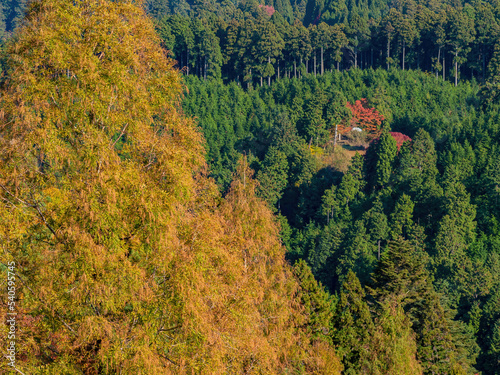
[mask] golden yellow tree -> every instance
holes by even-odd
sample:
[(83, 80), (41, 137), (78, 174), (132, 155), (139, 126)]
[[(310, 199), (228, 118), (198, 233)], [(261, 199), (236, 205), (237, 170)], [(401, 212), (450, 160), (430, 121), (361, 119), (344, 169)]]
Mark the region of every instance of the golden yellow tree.
[[(160, 47), (159, 41), (137, 1), (68, 0), (38, 0), (30, 3), (25, 22), (9, 46), (9, 76), (2, 90), (0, 116), (0, 261), (3, 272), (10, 261), (16, 263), (16, 307), (18, 314), (17, 369), (26, 373), (75, 374), (160, 374), (281, 373), (306, 366), (311, 373), (338, 373), (340, 366), (331, 347), (312, 341), (300, 328), (304, 315), (296, 297), (297, 284), (288, 268), (271, 212), (253, 195), (254, 183), (246, 170), (240, 174), (226, 200), (221, 199), (214, 184), (204, 176), (203, 141), (193, 122), (177, 109), (183, 83)], [(8, 306), (6, 296), (0, 296), (0, 314), (6, 314)]]

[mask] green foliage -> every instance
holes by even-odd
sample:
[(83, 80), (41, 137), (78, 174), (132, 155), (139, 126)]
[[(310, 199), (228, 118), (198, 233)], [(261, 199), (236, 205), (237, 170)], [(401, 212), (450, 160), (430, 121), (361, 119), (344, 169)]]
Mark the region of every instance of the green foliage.
[(288, 173), (288, 163), (286, 155), (275, 147), (271, 146), (268, 150), (257, 175), (257, 179), (260, 183), (259, 188), (259, 194), (271, 207), (275, 207), (276, 204), (282, 196), (283, 191), (287, 185)]
[[(131, 2), (36, 2), (28, 7), (28, 18), (21, 22), (25, 1), (2, 0), (0, 11), (0, 32), (4, 42), (1, 130), (1, 238), (8, 255), (21, 260), (22, 272), (35, 294), (22, 290), (26, 308), (25, 352), (33, 355), (28, 366), (48, 372), (112, 371), (118, 362), (122, 371), (159, 372), (163, 363), (178, 372), (338, 373), (340, 368), (329, 342), (340, 346), (346, 373), (472, 373), (476, 356), (478, 372), (498, 373), (500, 244), (499, 11), (494, 3), (476, 0), (469, 4), (443, 2), (415, 3), (274, 0), (263, 6), (254, 1), (146, 0), (144, 8), (153, 18), (162, 45), (177, 62), (166, 59), (158, 48), (160, 41)], [(381, 139), (370, 144), (363, 158), (365, 143), (348, 144), (333, 138), (351, 119), (347, 105), (363, 98), (385, 117)], [(284, 282), (288, 277), (269, 207), (278, 214), (282, 239), (300, 284)], [(182, 101), (183, 112), (195, 118), (198, 128), (180, 112), (182, 84), (172, 65), (181, 69), (187, 85)], [(47, 342), (58, 342), (56, 360), (47, 363)], [(413, 138), (399, 148), (389, 129)], [(122, 349), (118, 343), (132, 340), (136, 349)], [(368, 284), (373, 271), (373, 283), (367, 297), (362, 284)], [(206, 169), (222, 193), (199, 171)], [(8, 38), (17, 25), (25, 25), (12, 40)], [(257, 170), (255, 185), (247, 166)], [(125, 281), (116, 277), (116, 269), (127, 276)]]
[(379, 188), (383, 188), (389, 181), (391, 177), (393, 170), (393, 166), (394, 160), (396, 156), (397, 151), (397, 147), (395, 139), (386, 131), (384, 131), (381, 136), (377, 144), (377, 159), (375, 164), (375, 168), (374, 185)]
[(395, 240), (399, 238), (404, 238), (406, 239), (409, 232), (413, 225), (412, 217), (413, 215), (414, 204), (409, 196), (403, 194), (396, 203), (395, 208), (391, 216), (390, 235), (391, 239)]
[(304, 260), (300, 260), (294, 264), (294, 273), (299, 282), (300, 288), (299, 295), (305, 310), (305, 315), (307, 318), (306, 326), (308, 331), (315, 337), (329, 342), (330, 338), (333, 314), (337, 301), (333, 299), (331, 295), (327, 292), (321, 284), (317, 282), (312, 273), (310, 268)]
[[(476, 354), (472, 353), (468, 355), (461, 352), (459, 345), (464, 338), (458, 333), (452, 332), (455, 324), (441, 303), (438, 295), (431, 284), (430, 277), (426, 268), (424, 255), (417, 252), (405, 242), (400, 241), (396, 242), (390, 242), (373, 276), (373, 286), (370, 290), (375, 299), (381, 304), (394, 299), (400, 304), (412, 322), (412, 329), (416, 332), (417, 350), (417, 357), (422, 365), (425, 373), (444, 373), (451, 370), (467, 373), (475, 361)], [(470, 349), (471, 342), (465, 350)]]
[[(24, 24), (7, 46), (9, 73), (1, 89), (0, 142), (0, 226), (2, 274), (8, 261), (16, 263), (16, 311), (19, 317), (17, 372), (63, 374), (89, 373), (185, 374), (200, 373), (293, 373), (303, 370), (310, 373), (339, 374), (342, 366), (328, 340), (319, 340), (304, 322), (316, 327), (315, 317), (306, 314), (297, 293), (300, 287), (285, 259), (276, 222), (266, 203), (255, 196), (256, 185), (246, 158), (238, 165), (229, 190), (223, 199), (212, 180), (206, 178), (202, 135), (193, 120), (185, 116), (179, 105), (183, 88), (180, 74), (162, 51), (152, 23), (134, 1), (93, 1), (38, 0), (30, 3)], [(2, 296), (0, 310), (4, 316), (10, 309)], [(319, 297), (329, 296), (315, 284)], [(275, 154), (285, 162), (286, 156), (277, 150)], [(4, 360), (1, 372), (10, 371)], [(194, 34), (203, 32), (203, 22)]]
[(367, 304), (365, 300), (365, 292), (355, 274), (351, 271), (349, 271), (346, 279), (341, 288), (340, 297), (337, 307), (334, 319), (334, 329), (333, 336), (335, 344), (339, 347), (338, 351), (342, 358), (346, 373), (359, 373), (369, 366), (369, 348), (368, 343), (371, 335), (375, 328), (374, 323)]
[[(418, 373), (418, 360), (425, 372), (440, 366), (434, 361), (450, 352), (458, 372), (471, 369), (480, 346), (477, 369), (486, 369), (492, 357), (487, 355), (490, 343), (485, 321), (483, 307), (495, 288), (493, 280), (497, 273), (491, 253), (499, 253), (498, 164), (498, 110), (493, 106), (485, 107), (475, 98), (480, 88), (476, 85), (460, 85), (456, 88), (433, 77), (416, 72), (353, 70), (346, 72), (326, 72), (322, 75), (306, 75), (300, 80), (285, 78), (266, 86), (246, 91), (233, 83), (228, 86), (196, 79), (188, 80), (190, 96), (184, 100), (185, 111), (198, 117), (207, 140), (209, 154), (230, 155), (236, 159), (240, 152), (251, 156), (258, 176), (263, 176), (266, 169), (273, 170), (274, 181), (286, 181), (284, 171), (288, 165), (286, 184), (263, 190), (260, 194), (272, 194), (278, 212), (286, 218), (286, 236), (287, 256), (292, 262), (301, 259), (306, 261), (315, 277), (333, 293), (339, 291), (351, 269), (364, 284), (368, 282), (389, 239), (405, 238), (417, 254), (429, 253), (429, 258), (424, 262), (433, 271), (422, 278), (435, 280), (435, 288), (449, 298), (445, 301), (429, 286), (418, 289), (426, 298), (427, 309), (435, 309), (431, 320), (414, 325), (417, 320), (403, 307), (406, 321), (390, 298), (372, 313), (372, 321), (384, 321), (385, 329), (376, 329), (366, 345), (370, 348), (378, 341), (388, 344), (379, 354), (390, 364), (391, 352)], [(387, 130), (378, 142), (370, 144), (365, 157), (356, 154), (342, 169), (330, 162), (343, 147), (338, 143), (335, 152), (330, 151), (336, 123), (350, 120), (342, 106), (363, 97), (381, 104), (391, 116), (385, 125)], [(389, 126), (413, 138), (397, 149), (396, 142), (388, 131)], [(392, 370), (373, 359), (374, 352), (369, 350), (366, 355), (375, 364), (365, 370), (382, 373)], [(399, 345), (388, 339), (396, 321), (400, 322)], [(232, 124), (223, 131), (209, 131), (207, 124)], [(312, 131), (321, 128), (330, 130), (324, 136), (311, 139)], [(324, 150), (323, 154), (313, 154), (307, 145), (317, 143)], [(268, 153), (279, 155), (283, 154), (273, 166), (267, 161)], [(227, 173), (222, 164), (218, 166), (209, 159), (211, 170)], [(216, 139), (223, 141), (229, 148), (217, 146)], [(440, 336), (444, 341), (432, 350)], [(202, 92), (204, 100), (194, 100)]]

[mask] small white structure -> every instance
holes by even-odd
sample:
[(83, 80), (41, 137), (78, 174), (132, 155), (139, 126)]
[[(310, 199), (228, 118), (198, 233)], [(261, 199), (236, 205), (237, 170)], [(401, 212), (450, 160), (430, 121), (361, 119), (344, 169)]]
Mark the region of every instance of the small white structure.
[(351, 130), (351, 131), (362, 132), (363, 130), (361, 128), (357, 127), (353, 127)]

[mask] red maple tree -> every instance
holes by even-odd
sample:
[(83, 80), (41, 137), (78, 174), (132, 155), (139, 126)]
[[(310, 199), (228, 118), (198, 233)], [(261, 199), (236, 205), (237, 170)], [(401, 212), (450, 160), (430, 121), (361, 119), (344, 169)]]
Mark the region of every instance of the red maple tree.
[(369, 133), (378, 134), (380, 131), (380, 127), (382, 122), (385, 118), (374, 108), (369, 106), (366, 98), (362, 98), (361, 100), (357, 100), (354, 104), (347, 102), (346, 107), (350, 109), (352, 113), (352, 116), (349, 122), (349, 126), (344, 128), (346, 131), (351, 130), (355, 127), (358, 127)]

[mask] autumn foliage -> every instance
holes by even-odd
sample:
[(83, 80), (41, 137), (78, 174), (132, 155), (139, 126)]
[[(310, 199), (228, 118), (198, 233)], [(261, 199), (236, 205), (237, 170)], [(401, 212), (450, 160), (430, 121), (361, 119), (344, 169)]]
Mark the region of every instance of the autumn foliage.
[(395, 139), (397, 143), (397, 148), (399, 152), (400, 148), (403, 144), (403, 143), (409, 141), (410, 143), (412, 139), (408, 136), (402, 133), (398, 132), (390, 132), (390, 135)]
[(258, 5), (259, 8), (264, 10), (264, 11), (268, 16), (272, 16), (274, 14), (275, 10), (276, 9), (272, 6), (266, 5), (259, 4), (261, 5)]
[(350, 109), (352, 113), (352, 116), (349, 121), (347, 126), (344, 125), (340, 133), (345, 133), (355, 127), (358, 127), (367, 132), (376, 135), (380, 134), (380, 129), (381, 125), (384, 120), (384, 116), (379, 113), (376, 109), (369, 106), (366, 98), (362, 98), (364, 99), (358, 100), (353, 104), (347, 102), (346, 107)]
[[(342, 368), (331, 346), (310, 336), (304, 327), (308, 319), (297, 295), (299, 286), (286, 262), (273, 216), (265, 203), (254, 196), (255, 184), (244, 162), (225, 200), (204, 173), (203, 140), (194, 123), (178, 107), (182, 86), (180, 75), (162, 51), (153, 27), (135, 1), (43, 0), (31, 2), (25, 26), (20, 29), (9, 49), (11, 71), (1, 94), (0, 131), (0, 221), (1, 263), (16, 262), (19, 333), (17, 367), (21, 373), (80, 374), (151, 374), (294, 373), (300, 369), (319, 374), (338, 374)], [(0, 298), (0, 314), (4, 317), (8, 307), (4, 293)]]

